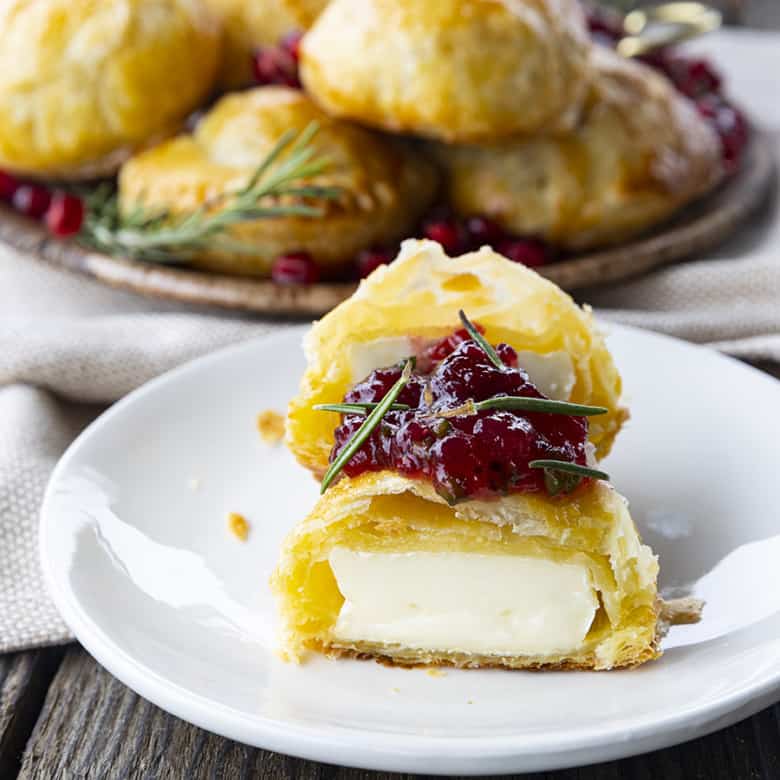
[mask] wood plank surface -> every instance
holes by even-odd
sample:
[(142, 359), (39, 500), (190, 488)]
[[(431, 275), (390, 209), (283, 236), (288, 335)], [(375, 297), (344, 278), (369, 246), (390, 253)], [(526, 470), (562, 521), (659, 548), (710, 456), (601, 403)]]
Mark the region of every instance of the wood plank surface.
[(0, 656), (0, 779), (12, 778), (17, 774), (26, 742), (35, 724), (50, 683), (56, 671), (63, 653), (62, 649), (50, 649)]
[[(384, 780), (416, 777), (334, 767), (250, 748), (208, 733), (167, 714), (130, 691), (96, 663), (87, 653), (75, 646), (69, 650), (50, 687), (42, 711), (26, 749), (19, 777), (25, 780), (50, 780), (54, 778), (107, 778), (119, 780), (142, 778), (205, 780), (228, 778), (274, 780)], [(780, 704), (732, 727), (675, 748), (597, 766), (523, 776), (527, 780), (777, 780), (780, 776)], [(0, 772), (2, 778), (13, 777)]]

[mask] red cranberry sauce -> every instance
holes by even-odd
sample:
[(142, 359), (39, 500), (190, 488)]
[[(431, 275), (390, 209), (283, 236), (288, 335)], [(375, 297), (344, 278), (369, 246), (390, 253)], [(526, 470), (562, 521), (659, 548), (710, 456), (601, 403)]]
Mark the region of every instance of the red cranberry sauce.
[[(417, 360), (415, 370), (396, 402), (412, 407), (409, 411), (388, 411), (366, 441), (343, 469), (351, 477), (365, 472), (389, 469), (413, 477), (430, 479), (436, 491), (450, 503), (469, 498), (497, 496), (513, 492), (546, 492), (543, 470), (528, 467), (533, 459), (554, 459), (586, 464), (587, 418), (555, 414), (486, 410), (470, 415), (443, 417), (435, 415), (461, 406), (469, 400), (479, 401), (501, 395), (543, 397), (517, 363), (516, 351), (504, 343), (495, 348), (506, 367), (497, 369), (479, 345), (462, 330), (427, 349)], [(346, 394), (344, 403), (379, 402), (402, 374), (400, 365), (375, 370)], [(366, 418), (362, 416), (346, 414), (336, 431), (332, 462)]]

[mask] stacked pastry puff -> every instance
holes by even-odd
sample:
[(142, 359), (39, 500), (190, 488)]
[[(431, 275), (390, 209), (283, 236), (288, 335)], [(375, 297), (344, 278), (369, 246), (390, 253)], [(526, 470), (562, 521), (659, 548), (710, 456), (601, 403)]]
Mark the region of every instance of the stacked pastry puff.
[[(414, 233), (422, 216), (435, 204), (444, 203), (457, 214), (485, 216), (509, 234), (537, 237), (562, 248), (580, 250), (622, 241), (662, 221), (687, 202), (711, 189), (721, 176), (719, 140), (690, 103), (659, 73), (591, 43), (578, 0), (275, 0), (9, 0), (0, 6), (0, 168), (30, 178), (71, 180), (118, 174), (121, 208), (186, 213), (242, 186), (285, 131), (318, 122), (317, 150), (334, 163), (315, 182), (339, 187), (342, 194), (317, 218), (293, 217), (259, 220), (233, 228), (236, 237), (252, 251), (206, 251), (189, 261), (199, 267), (244, 275), (267, 276), (276, 257), (305, 252), (325, 277), (339, 275), (361, 250), (394, 245)], [(192, 131), (182, 132), (186, 118), (220, 90), (247, 83), (251, 49), (295, 28), (309, 28), (299, 46), (301, 88), (268, 85), (222, 95)]]

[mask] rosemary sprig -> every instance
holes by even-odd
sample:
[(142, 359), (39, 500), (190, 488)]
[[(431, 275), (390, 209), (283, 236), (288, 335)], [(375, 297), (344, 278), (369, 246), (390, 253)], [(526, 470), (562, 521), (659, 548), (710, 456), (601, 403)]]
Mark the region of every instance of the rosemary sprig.
[(502, 369), (506, 367), (494, 349), (476, 327), (468, 318), (463, 310), (459, 310), (459, 317), (463, 325), (473, 340), (477, 342), (491, 361), (497, 368)]
[[(357, 414), (366, 415), (371, 411), (377, 407), (380, 403), (370, 402), (360, 403), (319, 404), (312, 407), (314, 410), (336, 412), (342, 414)], [(393, 403), (386, 411), (408, 411), (412, 408), (405, 404)]]
[(605, 480), (609, 480), (609, 475), (602, 471), (571, 462), (552, 459), (538, 459), (529, 462), (529, 468), (544, 468), (545, 485), (550, 495), (555, 496), (561, 493), (570, 493), (578, 486), (584, 477)]
[(285, 132), (242, 188), (210, 200), (189, 214), (175, 215), (165, 210), (152, 212), (140, 205), (125, 214), (120, 210), (116, 192), (102, 187), (87, 202), (87, 213), (80, 237), (86, 243), (103, 252), (153, 262), (180, 263), (207, 249), (244, 253), (256, 251), (254, 245), (230, 239), (226, 233), (234, 224), (266, 218), (297, 216), (316, 218), (324, 213), (322, 207), (304, 201), (331, 200), (341, 195), (341, 188), (314, 185), (306, 181), (323, 173), (331, 163), (326, 157), (316, 157), (311, 142), (318, 129), (318, 123), (312, 122), (299, 134), (292, 130)]
[(320, 493), (323, 494), (343, 468), (367, 439), (379, 423), (381, 419), (394, 403), (402, 390), (408, 382), (411, 376), (413, 365), (413, 360), (407, 360), (401, 375), (384, 397), (369, 414), (358, 429), (349, 440), (338, 456), (329, 467), (322, 481)]
[(520, 396), (498, 396), (474, 403), (476, 412), (488, 409), (511, 410), (517, 410), (577, 416), (594, 416), (607, 413), (608, 409), (604, 407), (586, 405), (543, 398)]

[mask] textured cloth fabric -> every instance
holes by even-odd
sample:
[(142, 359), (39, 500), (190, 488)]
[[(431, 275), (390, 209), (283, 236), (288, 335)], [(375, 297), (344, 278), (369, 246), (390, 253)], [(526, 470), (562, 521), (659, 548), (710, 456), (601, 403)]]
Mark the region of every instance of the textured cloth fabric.
[[(287, 327), (284, 323), (265, 321), (137, 297), (51, 267), (0, 247), (0, 652), (66, 641), (71, 637), (46, 593), (38, 563), (37, 516), (42, 493), (54, 463), (79, 430), (107, 405), (151, 378), (179, 364), (220, 347)], [(772, 202), (739, 235), (706, 258), (670, 267), (611, 288), (582, 291), (577, 298), (594, 305), (602, 318), (657, 330), (719, 349), (743, 359), (780, 362), (780, 258), (777, 251), (780, 226), (777, 204)], [(780, 158), (780, 104), (766, 98), (774, 93), (774, 77), (780, 67), (780, 36), (731, 32), (697, 45), (711, 51), (728, 72), (733, 92), (775, 135)]]

